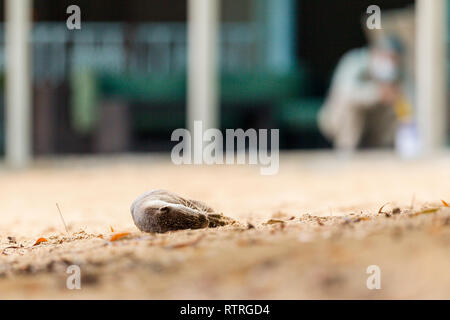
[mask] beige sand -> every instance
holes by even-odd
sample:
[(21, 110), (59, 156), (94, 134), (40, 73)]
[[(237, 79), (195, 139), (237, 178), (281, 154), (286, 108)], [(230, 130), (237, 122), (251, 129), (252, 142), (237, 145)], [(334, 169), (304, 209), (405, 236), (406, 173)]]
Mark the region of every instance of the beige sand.
[[(200, 167), (171, 165), (167, 155), (134, 157), (41, 159), (32, 169), (22, 172), (0, 171), (0, 298), (122, 298), (144, 299), (178, 298), (295, 299), (312, 298), (450, 298), (450, 209), (444, 207), (440, 199), (450, 201), (450, 154), (410, 162), (397, 160), (390, 154), (361, 154), (351, 160), (345, 160), (326, 153), (302, 154), (282, 154), (279, 175), (261, 176), (256, 166), (228, 166)], [(133, 224), (129, 210), (130, 203), (141, 193), (154, 188), (165, 188), (181, 195), (206, 202), (218, 211), (239, 220), (241, 224), (214, 229), (189, 230), (160, 234), (146, 234), (139, 232)], [(82, 275), (82, 290), (66, 289), (66, 267), (71, 264), (80, 264)], [(381, 269), (381, 290), (368, 290), (366, 286), (366, 267), (377, 264)], [(108, 241), (112, 233), (110, 227), (116, 232), (131, 232), (129, 236), (114, 242)], [(70, 232), (67, 236), (54, 203), (59, 203)], [(33, 246), (39, 237), (45, 237), (49, 241)], [(435, 212), (421, 212), (425, 208), (440, 208)], [(401, 208), (401, 213), (390, 215), (395, 207)], [(378, 214), (379, 208), (389, 202), (382, 211), (389, 214)]]

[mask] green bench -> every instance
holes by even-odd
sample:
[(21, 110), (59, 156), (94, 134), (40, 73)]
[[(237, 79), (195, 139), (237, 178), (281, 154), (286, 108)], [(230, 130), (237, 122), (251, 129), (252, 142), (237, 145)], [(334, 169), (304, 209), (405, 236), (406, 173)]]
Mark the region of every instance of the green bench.
[[(134, 127), (143, 130), (160, 130), (166, 128), (174, 129), (185, 126), (185, 108), (187, 88), (186, 75), (182, 74), (161, 76), (143, 75), (127, 75), (107, 73), (102, 73), (95, 76), (100, 99), (119, 99), (136, 104), (144, 104), (148, 106), (146, 112), (148, 116), (139, 116), (135, 117)], [(287, 101), (291, 101), (305, 94), (305, 78), (302, 72), (296, 71), (284, 74), (273, 74), (264, 72), (256, 73), (222, 74), (220, 80), (221, 123), (222, 127), (236, 127), (240, 122), (241, 115), (247, 112), (269, 112), (275, 115), (279, 113), (277, 109)], [(257, 110), (264, 106), (266, 111)], [(279, 123), (273, 123), (275, 127)], [(279, 118), (274, 118), (277, 122)]]

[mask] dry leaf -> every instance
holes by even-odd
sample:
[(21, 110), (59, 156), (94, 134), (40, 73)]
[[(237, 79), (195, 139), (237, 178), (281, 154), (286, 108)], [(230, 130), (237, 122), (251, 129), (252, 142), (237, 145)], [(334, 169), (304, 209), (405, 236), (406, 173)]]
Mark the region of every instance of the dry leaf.
[(368, 217), (366, 217), (362, 216), (364, 217), (359, 217), (354, 220), (353, 222), (356, 222), (354, 223), (362, 221), (367, 221), (372, 220)]
[(284, 224), (285, 222), (281, 220), (273, 219), (271, 219), (269, 220), (265, 223), (269, 225), (273, 224), (282, 223)]
[(444, 206), (446, 207), (450, 207), (450, 206), (446, 201), (442, 200), (441, 200)]
[(389, 202), (387, 203), (382, 206), (381, 207), (378, 212), (378, 214), (385, 213), (381, 211), (384, 209), (383, 208), (387, 205), (389, 204)]
[(122, 232), (124, 233), (117, 233), (111, 236), (110, 242), (111, 241), (116, 241), (120, 239), (129, 235), (131, 233), (127, 232)]
[(440, 209), (438, 208), (431, 208), (427, 209), (417, 212), (413, 214), (412, 215), (412, 216), (416, 216), (424, 214), (431, 214), (436, 212)]
[(42, 238), (42, 237), (38, 239), (37, 240), (33, 245), (34, 246), (38, 245), (43, 242), (47, 242), (49, 241), (45, 238)]

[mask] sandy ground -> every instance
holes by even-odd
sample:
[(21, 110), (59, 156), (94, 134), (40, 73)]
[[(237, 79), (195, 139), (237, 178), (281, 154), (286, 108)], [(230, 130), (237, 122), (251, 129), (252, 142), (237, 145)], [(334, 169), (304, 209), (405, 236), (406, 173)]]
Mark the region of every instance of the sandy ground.
[[(450, 201), (450, 154), (446, 153), (429, 159), (402, 161), (387, 153), (364, 153), (347, 160), (328, 153), (282, 154), (279, 175), (261, 176), (256, 166), (173, 166), (168, 155), (86, 158), (40, 159), (32, 169), (16, 173), (0, 168), (0, 298), (75, 298), (188, 299), (207, 298), (257, 299), (348, 298), (450, 298), (450, 209), (444, 206), (440, 199)], [(130, 203), (142, 192), (157, 188), (164, 188), (190, 198), (204, 201), (218, 211), (238, 220), (239, 224), (214, 229), (188, 230), (159, 234), (143, 234), (134, 226), (129, 210)], [(70, 290), (66, 288), (67, 267), (73, 263), (81, 267), (81, 290)], [(381, 271), (381, 290), (369, 290), (366, 285), (368, 265), (378, 265)], [(58, 202), (69, 229), (67, 235), (56, 208)], [(129, 236), (110, 242), (112, 234), (129, 232)], [(40, 236), (49, 240), (33, 246)]]

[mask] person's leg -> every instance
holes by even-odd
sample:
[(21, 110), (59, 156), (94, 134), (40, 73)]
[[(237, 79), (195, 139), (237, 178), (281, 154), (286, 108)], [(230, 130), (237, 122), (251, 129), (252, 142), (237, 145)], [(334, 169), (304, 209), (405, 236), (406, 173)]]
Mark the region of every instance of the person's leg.
[(345, 104), (339, 104), (337, 105), (327, 106), (326, 108), (322, 109), (319, 115), (319, 128), (326, 138), (330, 140), (335, 148), (342, 150), (355, 150), (359, 145), (364, 130), (365, 122), (365, 112), (356, 106)]
[(355, 150), (360, 145), (361, 139), (364, 131), (366, 119), (365, 110), (355, 107), (347, 106), (341, 108), (340, 112), (336, 116), (336, 134), (334, 140), (334, 145), (336, 149), (343, 150)]
[(366, 132), (364, 136), (364, 145), (368, 147), (383, 148), (393, 147), (394, 143), (397, 126), (397, 120), (395, 112), (392, 107), (386, 106), (378, 106), (368, 111), (367, 115)]

